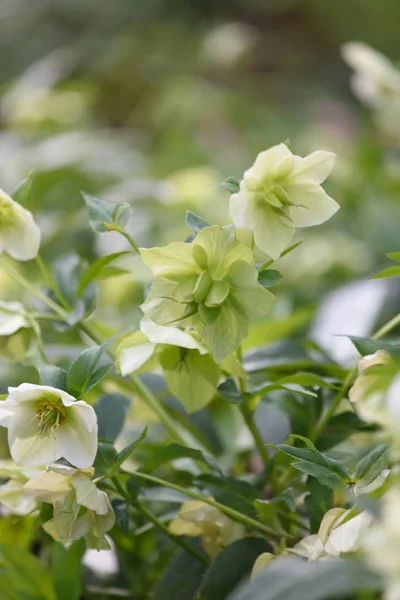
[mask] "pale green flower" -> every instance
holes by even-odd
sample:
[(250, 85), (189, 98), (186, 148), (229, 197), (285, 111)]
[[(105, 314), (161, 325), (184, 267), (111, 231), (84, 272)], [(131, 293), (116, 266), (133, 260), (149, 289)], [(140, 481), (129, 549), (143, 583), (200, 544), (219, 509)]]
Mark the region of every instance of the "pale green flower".
[(163, 248), (141, 249), (142, 258), (147, 267), (154, 273), (155, 279), (148, 297), (141, 308), (146, 315), (157, 324), (166, 326), (179, 325), (193, 328), (206, 346), (210, 348), (217, 363), (233, 352), (247, 335), (249, 319), (263, 317), (270, 308), (275, 297), (258, 283), (253, 254), (249, 246), (236, 240), (234, 227), (209, 226), (201, 230), (192, 243), (174, 242)]
[(340, 207), (323, 189), (320, 184), (327, 178), (333, 167), (335, 155), (329, 152), (317, 151), (303, 158), (293, 154), (287, 146), (282, 143), (258, 154), (253, 166), (244, 173), (244, 177), (240, 184), (240, 191), (230, 197), (230, 215), (235, 226), (239, 228), (248, 227), (253, 234), (255, 246), (275, 259), (289, 246), (296, 228), (308, 227), (325, 223)]
[(199, 501), (188, 501), (183, 503), (179, 511), (178, 517), (172, 521), (169, 526), (169, 531), (175, 535), (179, 535), (193, 537), (201, 537), (202, 546), (207, 554), (212, 557), (216, 556), (218, 553), (231, 543), (245, 536), (245, 530), (243, 526), (234, 522), (218, 509), (203, 502)]
[(116, 519), (107, 494), (97, 488), (91, 479), (95, 469), (76, 470), (70, 467), (59, 465), (52, 465), (46, 470), (41, 472), (35, 477), (25, 484), (24, 490), (33, 497), (42, 502), (53, 504), (53, 518), (43, 525), (44, 529), (55, 539), (64, 544), (69, 544), (75, 540), (85, 537), (88, 547), (93, 547), (98, 549), (109, 548), (104, 536), (113, 526)]
[(19, 516), (25, 516), (31, 513), (37, 509), (37, 504), (35, 499), (30, 495), (25, 492), (24, 487), (25, 483), (30, 479), (28, 478), (38, 473), (37, 469), (28, 471), (19, 467), (10, 459), (0, 460), (0, 478), (9, 480), (0, 485), (0, 506), (5, 506), (10, 513)]
[(26, 261), (35, 258), (38, 252), (40, 244), (40, 230), (35, 222), (31, 213), (9, 197), (4, 191), (0, 189), (0, 254), (4, 251), (17, 260), (22, 261)]
[(65, 391), (48, 386), (24, 383), (16, 388), (9, 388), (9, 394), (6, 400), (0, 403), (0, 425), (8, 428), (8, 440), (11, 456), (17, 465), (26, 466), (41, 466), (55, 461), (63, 457), (77, 467), (84, 468), (92, 466), (97, 450), (97, 418), (94, 409), (84, 401), (77, 401)]
[(169, 389), (182, 403), (188, 412), (193, 412), (199, 410), (208, 404), (216, 392), (216, 388), (221, 372), (209, 352), (198, 340), (194, 335), (173, 326), (167, 327), (155, 324), (145, 316), (141, 321), (140, 330), (127, 336), (119, 345), (117, 353), (117, 362), (121, 374), (125, 376), (133, 372), (148, 372), (160, 366), (163, 370)]

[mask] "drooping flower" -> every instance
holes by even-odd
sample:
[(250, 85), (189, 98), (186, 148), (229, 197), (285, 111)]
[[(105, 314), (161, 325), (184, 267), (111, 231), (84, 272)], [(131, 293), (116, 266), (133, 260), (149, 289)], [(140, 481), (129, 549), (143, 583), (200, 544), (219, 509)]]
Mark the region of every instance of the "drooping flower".
[(390, 104), (396, 99), (400, 99), (400, 72), (387, 57), (365, 44), (360, 42), (351, 42), (344, 44), (341, 48), (342, 56), (349, 66), (353, 68), (355, 72), (351, 80), (351, 86), (354, 93), (358, 98), (370, 108), (375, 109), (381, 109)]
[(324, 151), (317, 151), (303, 158), (292, 153), (286, 144), (282, 143), (258, 154), (253, 166), (246, 171), (240, 185), (240, 191), (230, 197), (230, 214), (233, 222), (237, 228), (249, 228), (253, 234), (255, 246), (276, 260), (288, 246), (293, 237), (295, 229), (322, 224), (333, 216), (339, 208), (338, 204), (329, 196), (320, 185), (329, 175), (333, 167), (335, 154)]
[(113, 527), (115, 520), (115, 515), (108, 496), (105, 492), (98, 489), (91, 479), (94, 473), (94, 469), (77, 470), (70, 467), (59, 465), (52, 465), (46, 470), (41, 472), (35, 477), (25, 484), (24, 490), (38, 500), (53, 505), (53, 518), (43, 525), (44, 529), (56, 540), (64, 544), (68, 544), (84, 536), (89, 547), (99, 549), (108, 548), (108, 544), (104, 537), (105, 533)]
[(234, 522), (218, 509), (203, 502), (199, 501), (187, 501), (182, 504), (179, 512), (179, 516), (170, 523), (169, 527), (169, 531), (175, 535), (180, 535), (192, 537), (201, 537), (202, 546), (207, 554), (212, 557), (216, 556), (218, 553), (231, 543), (238, 539), (244, 537), (245, 531), (243, 526)]
[(22, 261), (30, 260), (36, 257), (40, 244), (40, 232), (39, 228), (35, 222), (31, 213), (16, 202), (2, 190), (0, 188), (0, 253), (5, 252), (17, 260)]
[(361, 542), (363, 533), (369, 526), (372, 521), (372, 516), (367, 511), (354, 515), (351, 511), (340, 508), (333, 508), (327, 512), (321, 522), (318, 534), (311, 535), (306, 537), (297, 544), (290, 551), (301, 556), (305, 556), (311, 561), (323, 559), (330, 557), (338, 557), (349, 552), (357, 552), (361, 547)]
[(140, 330), (126, 337), (119, 345), (117, 362), (122, 375), (125, 376), (135, 371), (144, 372), (150, 371), (159, 366), (163, 369), (170, 390), (182, 402), (189, 413), (199, 410), (208, 404), (214, 395), (221, 371), (206, 348), (199, 341), (195, 335), (173, 326), (167, 327), (155, 324), (145, 316), (140, 323)]
[(24, 383), (16, 388), (9, 388), (9, 395), (6, 400), (0, 403), (0, 425), (8, 428), (8, 440), (11, 456), (17, 465), (28, 466), (39, 466), (51, 463), (63, 457), (76, 467), (85, 468), (92, 465), (97, 451), (97, 419), (96, 414), (92, 407), (83, 401), (77, 401), (65, 391), (48, 386)]
[(0, 506), (3, 504), (10, 513), (18, 516), (25, 516), (31, 513), (37, 509), (37, 505), (36, 501), (32, 496), (25, 492), (24, 487), (25, 483), (29, 480), (29, 477), (34, 475), (37, 471), (23, 469), (14, 464), (12, 460), (0, 460), (0, 478), (8, 480), (0, 486)]
[(237, 348), (246, 336), (250, 319), (264, 316), (270, 308), (275, 297), (258, 283), (258, 273), (254, 266), (254, 259), (250, 247), (236, 240), (234, 227), (209, 226), (201, 230), (192, 243), (174, 242), (163, 248), (141, 249), (143, 261), (156, 277), (150, 293), (142, 307), (143, 312), (155, 323), (166, 326), (179, 325), (194, 328), (203, 343), (210, 348), (216, 361), (220, 362)]

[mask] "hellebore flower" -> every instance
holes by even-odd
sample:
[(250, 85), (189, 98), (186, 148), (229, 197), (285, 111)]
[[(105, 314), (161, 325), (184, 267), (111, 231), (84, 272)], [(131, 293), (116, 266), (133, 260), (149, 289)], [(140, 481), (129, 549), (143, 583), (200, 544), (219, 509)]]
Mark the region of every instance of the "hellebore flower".
[(15, 259), (21, 261), (26, 261), (35, 258), (38, 252), (40, 244), (40, 232), (39, 228), (35, 222), (31, 213), (9, 197), (4, 191), (0, 189), (0, 253), (6, 252)]
[(236, 228), (248, 228), (253, 233), (255, 246), (276, 260), (291, 242), (296, 227), (302, 228), (322, 224), (335, 214), (339, 206), (323, 189), (320, 184), (327, 178), (333, 167), (335, 155), (329, 152), (317, 151), (303, 158), (293, 154), (287, 146), (282, 143), (258, 154), (253, 166), (246, 171), (240, 185), (240, 191), (230, 197), (230, 215)]
[(108, 496), (105, 492), (98, 489), (91, 479), (94, 473), (94, 469), (79, 470), (60, 465), (51, 465), (47, 470), (42, 472), (25, 484), (24, 490), (39, 501), (53, 504), (53, 518), (43, 525), (44, 529), (55, 539), (64, 544), (68, 544), (75, 540), (85, 537), (88, 546), (100, 549), (108, 548), (108, 544), (104, 538), (105, 533), (113, 527), (115, 520), (115, 515), (110, 503)]
[(117, 361), (121, 374), (125, 376), (135, 371), (148, 372), (159, 366), (163, 369), (170, 390), (182, 403), (188, 412), (199, 410), (208, 404), (216, 392), (216, 388), (221, 372), (207, 349), (190, 333), (173, 326), (166, 327), (155, 324), (145, 316), (141, 322), (139, 331), (127, 336), (119, 345)]
[(188, 501), (183, 503), (179, 511), (178, 517), (172, 521), (169, 526), (169, 531), (175, 535), (195, 537), (200, 536), (203, 548), (210, 557), (214, 557), (227, 546), (234, 541), (245, 536), (245, 530), (243, 526), (234, 522), (218, 509), (200, 501)]
[(6, 400), (0, 403), (0, 425), (8, 428), (8, 440), (11, 456), (17, 465), (28, 466), (39, 466), (54, 462), (62, 457), (77, 467), (84, 468), (92, 465), (97, 451), (97, 418), (94, 409), (83, 401), (77, 401), (65, 391), (46, 386), (25, 383), (15, 388), (9, 388), (9, 395)]
[(264, 316), (269, 310), (275, 297), (258, 283), (258, 273), (254, 266), (254, 256), (249, 246), (236, 240), (234, 226), (210, 226), (201, 230), (192, 243), (174, 242), (163, 248), (140, 249), (143, 261), (156, 277), (148, 296), (141, 308), (150, 319), (159, 325), (179, 325), (194, 328), (203, 343), (210, 348), (215, 359), (219, 363), (236, 349), (247, 335), (250, 319)]
[(37, 470), (29, 470), (23, 469), (14, 464), (12, 460), (0, 460), (0, 478), (9, 480), (0, 485), (0, 506), (3, 505), (12, 514), (19, 516), (25, 516), (37, 509), (37, 504), (35, 499), (24, 491), (24, 485), (32, 474), (36, 474)]

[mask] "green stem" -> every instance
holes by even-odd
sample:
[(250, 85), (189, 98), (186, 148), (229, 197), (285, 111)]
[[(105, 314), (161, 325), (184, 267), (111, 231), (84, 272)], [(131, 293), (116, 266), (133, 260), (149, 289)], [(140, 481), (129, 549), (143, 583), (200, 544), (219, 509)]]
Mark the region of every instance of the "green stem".
[(209, 563), (207, 558), (193, 547), (184, 539), (171, 533), (166, 525), (162, 522), (147, 508), (137, 499), (133, 500), (121, 485), (116, 477), (112, 477), (111, 480), (114, 485), (117, 492), (130, 504), (145, 516), (153, 525), (159, 529), (175, 543), (202, 563), (208, 567)]
[[(326, 427), (329, 421), (336, 411), (351, 386), (354, 379), (357, 373), (357, 365), (355, 365), (349, 372), (342, 386), (337, 395), (334, 399), (317, 424), (313, 433), (310, 437), (311, 441), (316, 442)], [(379, 340), (400, 324), (400, 312), (372, 335), (372, 339)]]
[(258, 521), (231, 508), (213, 499), (213, 498), (204, 496), (192, 490), (184, 488), (180, 486), (149, 474), (136, 471), (133, 476), (134, 476), (171, 489), (187, 496), (193, 498), (220, 510), (225, 514), (234, 520), (241, 523), (245, 526), (250, 528), (257, 529), (270, 536), (277, 538), (280, 536), (271, 528)]
[(137, 254), (140, 254), (140, 250), (139, 247), (133, 238), (124, 230), (120, 228), (116, 228), (116, 230), (126, 238), (134, 250)]

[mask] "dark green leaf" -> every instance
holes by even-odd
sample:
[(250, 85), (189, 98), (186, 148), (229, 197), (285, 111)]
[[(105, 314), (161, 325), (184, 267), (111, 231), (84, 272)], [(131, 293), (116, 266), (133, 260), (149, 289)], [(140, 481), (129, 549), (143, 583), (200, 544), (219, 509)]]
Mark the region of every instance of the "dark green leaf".
[(187, 209), (186, 214), (186, 225), (196, 234), (202, 229), (206, 227), (211, 226), (210, 225), (206, 220)]
[(198, 600), (225, 600), (228, 596), (238, 585), (242, 581), (250, 574), (255, 561), (259, 555), (265, 552), (271, 552), (272, 549), (267, 542), (260, 538), (254, 537), (248, 537), (234, 542), (225, 548), (214, 560), (206, 574), (198, 594)]
[(108, 232), (117, 226), (122, 228), (125, 227), (131, 216), (131, 209), (129, 205), (125, 203), (118, 204), (101, 199), (82, 192), (83, 197), (88, 209), (90, 222), (90, 225), (95, 232), (100, 233)]
[(118, 453), (115, 464), (113, 470), (118, 469), (129, 457), (134, 451), (142, 442), (146, 438), (148, 427), (146, 426), (143, 431), (137, 439), (133, 442), (124, 448)]
[(85, 550), (85, 543), (82, 538), (81, 540), (74, 542), (67, 548), (59, 543), (52, 543), (51, 566), (51, 573), (58, 600), (79, 600), (82, 590), (82, 574), (83, 568), (82, 561)]
[(100, 367), (93, 373), (91, 377), (87, 383), (84, 391), (85, 391), (86, 394), (88, 392), (100, 382), (107, 374), (113, 366), (113, 363), (108, 363)]
[(277, 284), (284, 277), (280, 271), (271, 269), (267, 269), (259, 273), (258, 278), (258, 282), (262, 287), (267, 288)]
[(212, 469), (218, 469), (216, 463), (209, 457), (199, 450), (179, 445), (180, 444), (172, 444), (162, 449), (163, 450), (158, 454), (143, 464), (140, 470), (145, 473), (149, 473), (151, 472), (160, 466), (180, 458), (189, 458), (195, 461), (205, 464)]
[(77, 296), (80, 297), (83, 291), (91, 281), (101, 278), (106, 266), (120, 257), (132, 253), (129, 251), (124, 251), (108, 255), (97, 260), (93, 263), (90, 266), (81, 277), (77, 290)]
[(94, 465), (97, 472), (102, 475), (107, 474), (113, 470), (118, 459), (118, 453), (113, 444), (105, 442), (99, 442), (98, 447), (97, 453)]
[(38, 368), (42, 385), (50, 386), (58, 389), (65, 390), (67, 389), (67, 372), (63, 369), (59, 367), (51, 365), (43, 365)]
[(231, 402), (238, 404), (242, 403), (243, 399), (242, 393), (238, 390), (235, 383), (233, 379), (229, 378), (219, 385), (217, 389), (220, 394), (226, 399)]
[(15, 545), (8, 545), (2, 544), (0, 547), (0, 573), (4, 568), (4, 573), (8, 581), (7, 587), (16, 592), (16, 597), (20, 600), (56, 600), (55, 592), (49, 575), (40, 560), (31, 554)]
[(35, 173), (34, 171), (31, 171), (28, 176), (28, 177), (23, 180), (14, 190), (11, 195), (14, 200), (26, 208), (29, 208), (30, 204), (33, 184)]
[[(318, 477), (317, 472), (321, 477), (323, 476), (332, 482), (334, 481), (347, 483), (350, 478), (350, 473), (340, 462), (329, 457), (321, 453), (315, 448), (300, 448), (291, 446), (284, 444), (280, 444), (276, 447), (288, 455), (299, 460), (301, 462), (292, 463), (294, 467), (311, 475)], [(307, 467), (305, 464), (312, 465)], [(332, 477), (328, 474), (331, 473)]]
[(362, 564), (350, 560), (346, 561), (306, 562), (296, 558), (282, 558), (270, 562), (263, 572), (229, 596), (227, 600), (332, 600), (332, 598), (341, 598), (352, 596), (352, 592), (364, 590), (372, 591), (381, 589), (381, 583), (378, 577), (367, 570)]
[(128, 505), (125, 500), (118, 498), (114, 498), (111, 503), (115, 514), (116, 520), (120, 525), (125, 534), (129, 534), (129, 524)]
[[(207, 567), (192, 555), (186, 552), (181, 552), (171, 563), (159, 582), (157, 586), (152, 600), (194, 600), (199, 589), (206, 571)], [(198, 541), (190, 541), (188, 542), (201, 552), (201, 547)]]
[(70, 366), (67, 375), (67, 389), (70, 394), (76, 397), (80, 397), (85, 392), (90, 380), (96, 371), (96, 367), (101, 355), (104, 350), (104, 346), (94, 346), (83, 351), (75, 361)]
[(107, 394), (101, 397), (94, 407), (98, 421), (98, 437), (103, 440), (114, 442), (122, 431), (129, 408), (131, 403), (129, 398), (117, 393), (112, 394)]
[(381, 340), (382, 339), (377, 340), (370, 338), (366, 338), (355, 336), (346, 336), (352, 341), (359, 353), (363, 356), (373, 354), (380, 349), (384, 349), (390, 352), (397, 353), (400, 351), (400, 340), (389, 341)]
[(357, 463), (355, 471), (354, 477), (357, 482), (357, 487), (363, 487), (368, 485), (373, 482), (384, 469), (387, 468), (389, 460), (389, 446), (386, 444), (381, 444), (372, 450)]
[(333, 489), (343, 486), (343, 480), (335, 473), (324, 467), (314, 463), (299, 461), (293, 462), (292, 466), (298, 470), (306, 474), (316, 478), (319, 482)]
[(309, 477), (306, 483), (308, 493), (305, 499), (305, 504), (310, 520), (310, 529), (311, 533), (317, 533), (319, 529), (322, 520), (327, 511), (333, 506), (333, 493), (332, 489), (323, 485), (313, 477)]

